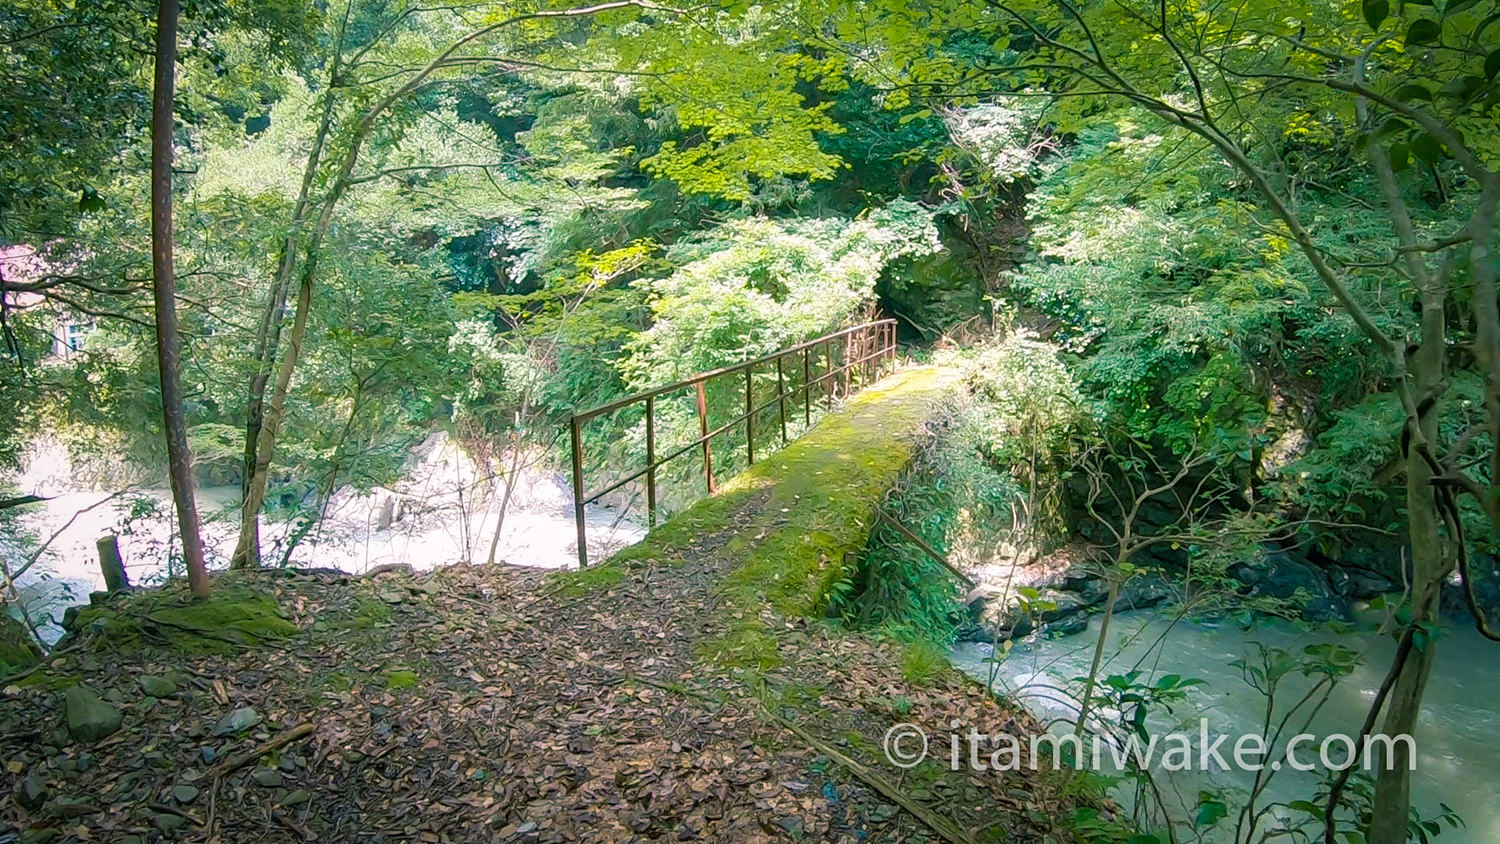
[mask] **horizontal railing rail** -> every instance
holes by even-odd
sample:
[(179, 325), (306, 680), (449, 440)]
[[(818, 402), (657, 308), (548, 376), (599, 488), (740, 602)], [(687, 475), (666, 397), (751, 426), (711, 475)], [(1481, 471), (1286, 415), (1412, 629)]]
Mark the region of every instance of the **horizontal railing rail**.
[[(645, 480), (648, 525), (655, 527), (658, 507), (657, 469), (695, 450), (701, 450), (706, 493), (711, 494), (718, 488), (713, 471), (713, 440), (743, 425), (745, 430), (746, 464), (755, 464), (756, 418), (777, 407), (782, 446), (788, 442), (787, 399), (801, 395), (805, 428), (812, 425), (815, 387), (829, 405), (841, 396), (851, 393), (855, 371), (869, 381), (896, 357), (896, 320), (882, 319), (846, 328), (751, 360), (704, 372), (664, 386), (644, 391), (574, 414), (570, 419), (574, 505), (580, 568), (588, 565), (585, 507), (636, 481)], [(590, 493), (585, 489), (583, 425), (590, 420), (639, 404), (644, 404), (646, 465)], [(662, 456), (656, 453), (656, 402), (659, 397), (689, 389), (694, 389), (699, 436)], [(744, 411), (728, 421), (710, 428), (706, 385), (712, 380), (743, 373)], [(754, 387), (755, 368), (774, 364), (778, 393), (757, 404)], [(801, 385), (787, 389), (786, 359), (800, 356)], [(824, 371), (814, 379), (816, 351), (823, 350)]]

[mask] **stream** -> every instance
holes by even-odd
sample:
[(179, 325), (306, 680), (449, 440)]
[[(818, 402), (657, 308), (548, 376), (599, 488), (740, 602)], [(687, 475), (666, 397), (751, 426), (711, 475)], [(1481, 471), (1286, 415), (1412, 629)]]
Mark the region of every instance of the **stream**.
[[(405, 564), (418, 571), (458, 563), (485, 563), (498, 526), (495, 562), (543, 568), (576, 568), (577, 542), (570, 487), (561, 474), (536, 467), (518, 473), (501, 522), (498, 484), (486, 487), (473, 463), (452, 440), (439, 433), (414, 449), (403, 479), (389, 487), (363, 491), (344, 487), (333, 496), (321, 525), (296, 545), (288, 564), (299, 567), (322, 567), (357, 574), (384, 564)], [(41, 639), (51, 645), (62, 635), (61, 619), (67, 607), (88, 603), (90, 592), (105, 589), (95, 542), (101, 535), (116, 534), (132, 585), (151, 586), (181, 572), (174, 548), (167, 564), (176, 522), (168, 489), (153, 487), (108, 493), (80, 483), (60, 448), (34, 451), (18, 486), (51, 498), (23, 510), (19, 523), (27, 537), (0, 534), (0, 549), (13, 569), (25, 565), (39, 543), (47, 546), (15, 583), (22, 602)], [(196, 494), (210, 568), (226, 567), (238, 535), (239, 487), (198, 487)], [(641, 538), (645, 528), (629, 513), (593, 504), (585, 510), (590, 558), (597, 561)], [(294, 524), (261, 518), (264, 564), (279, 564)]]
[[(1199, 733), (1199, 718), (1207, 719), (1210, 736), (1228, 735), (1222, 755), (1233, 760), (1229, 751), (1238, 735), (1260, 732), (1265, 698), (1247, 684), (1233, 661), (1250, 656), (1255, 642), (1296, 652), (1312, 643), (1336, 641), (1366, 655), (1361, 665), (1341, 682), (1312, 724), (1311, 733), (1355, 735), (1395, 653), (1392, 639), (1373, 635), (1373, 622), (1345, 635), (1301, 629), (1287, 623), (1260, 621), (1248, 632), (1233, 625), (1177, 621), (1163, 647), (1153, 647), (1172, 621), (1158, 612), (1142, 611), (1117, 616), (1110, 631), (1101, 678), (1140, 667), (1146, 679), (1171, 674), (1207, 681), (1188, 690), (1186, 700), (1174, 706), (1175, 714), (1157, 713), (1147, 719), (1152, 733)], [(1413, 777), (1413, 803), (1425, 819), (1439, 814), (1439, 801), (1456, 810), (1467, 826), (1455, 830), (1445, 826), (1436, 840), (1444, 844), (1489, 844), (1500, 840), (1500, 801), (1496, 800), (1494, 783), (1500, 782), (1500, 645), (1487, 641), (1469, 626), (1449, 625), (1439, 643), (1439, 658), (1426, 692), (1420, 728), (1415, 738), (1419, 758)], [(1008, 657), (999, 664), (994, 690), (1017, 700), (1042, 720), (1076, 715), (1076, 709), (1058, 698), (1071, 679), (1086, 675), (1100, 625), (1096, 615), (1085, 633), (1060, 638), (1019, 640)], [(1192, 818), (1199, 788), (1218, 788), (1236, 796), (1247, 793), (1253, 774), (1234, 770), (1164, 772), (1158, 763), (1155, 774), (1175, 817)], [(1312, 800), (1316, 774), (1282, 769), (1266, 792), (1275, 801)], [(984, 683), (989, 679), (991, 646), (978, 643), (960, 643), (951, 653), (955, 666)], [(1240, 799), (1230, 799), (1230, 817), (1218, 825), (1231, 832)], [(1307, 685), (1294, 688), (1289, 680), (1287, 694), (1298, 697)], [(1318, 759), (1315, 743), (1302, 757)], [(1343, 749), (1335, 749), (1332, 757), (1343, 759)]]

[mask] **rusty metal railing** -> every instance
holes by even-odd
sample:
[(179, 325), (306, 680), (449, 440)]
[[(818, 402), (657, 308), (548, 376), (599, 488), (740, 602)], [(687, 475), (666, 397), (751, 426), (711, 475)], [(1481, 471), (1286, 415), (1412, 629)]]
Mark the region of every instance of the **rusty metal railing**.
[[(628, 396), (575, 414), (570, 419), (574, 505), (580, 568), (588, 565), (585, 507), (644, 477), (649, 526), (656, 526), (658, 505), (657, 468), (695, 450), (701, 450), (705, 487), (708, 495), (716, 491), (711, 441), (744, 425), (746, 464), (755, 464), (756, 417), (777, 407), (782, 446), (787, 443), (788, 398), (795, 414), (797, 397), (800, 393), (805, 428), (812, 425), (815, 389), (825, 407), (853, 392), (856, 375), (864, 382), (874, 379), (896, 355), (896, 319), (884, 319), (857, 325), (745, 362), (707, 371), (668, 385)], [(645, 466), (591, 493), (585, 493), (583, 425), (593, 419), (643, 402), (645, 417)], [(656, 454), (656, 402), (660, 396), (692, 388), (695, 393), (699, 437), (662, 456)], [(744, 412), (711, 430), (706, 386), (711, 380), (743, 375)], [(756, 367), (774, 368), (777, 394), (757, 405), (754, 387)], [(788, 388), (787, 359), (800, 357), (801, 385)], [(821, 356), (823, 372), (814, 377)]]

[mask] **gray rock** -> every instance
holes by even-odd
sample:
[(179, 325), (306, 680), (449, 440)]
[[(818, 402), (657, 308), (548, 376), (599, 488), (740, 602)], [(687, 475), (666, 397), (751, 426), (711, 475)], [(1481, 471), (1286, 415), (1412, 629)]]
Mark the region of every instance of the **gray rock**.
[(1229, 574), (1249, 586), (1249, 595), (1289, 599), (1297, 597), (1299, 592), (1308, 599), (1302, 616), (1309, 621), (1318, 622), (1349, 619), (1352, 607), (1348, 599), (1338, 594), (1322, 571), (1273, 547), (1263, 546), (1254, 561), (1231, 566)]
[(177, 684), (167, 677), (160, 677), (147, 675), (139, 678), (139, 684), (146, 695), (156, 698), (164, 698), (175, 694), (178, 690)]
[(34, 769), (16, 784), (15, 791), (16, 800), (19, 805), (28, 810), (35, 810), (41, 807), (50, 794), (45, 782), (38, 771)]
[(123, 714), (120, 709), (104, 701), (91, 689), (81, 685), (68, 688), (64, 693), (67, 725), (70, 733), (77, 741), (90, 742), (102, 740), (119, 730), (123, 721)]
[(1046, 625), (1044, 629), (1048, 635), (1057, 636), (1073, 635), (1082, 632), (1089, 627), (1089, 617), (1087, 613), (1079, 613)]
[(1039, 597), (1039, 601), (1050, 602), (1053, 606), (1040, 609), (1039, 619), (1043, 623), (1052, 623), (1078, 614), (1087, 608), (1088, 602), (1083, 598), (1075, 594), (1052, 589), (1041, 590)]
[(1122, 585), (1116, 603), (1117, 610), (1129, 611), (1150, 608), (1172, 597), (1175, 593), (1171, 584), (1159, 575), (1143, 574), (1131, 578)]
[(259, 785), (270, 788), (278, 787), (282, 785), (284, 780), (280, 772), (273, 769), (263, 769), (256, 770), (252, 774), (252, 779)]
[(212, 735), (220, 737), (227, 736), (250, 729), (261, 721), (261, 716), (255, 708), (247, 707), (236, 709), (219, 719), (212, 729)]

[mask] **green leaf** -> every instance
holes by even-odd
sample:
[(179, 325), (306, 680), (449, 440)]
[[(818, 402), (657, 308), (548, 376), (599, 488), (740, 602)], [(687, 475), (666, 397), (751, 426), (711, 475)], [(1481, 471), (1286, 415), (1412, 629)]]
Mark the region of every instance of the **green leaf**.
[(1421, 133), (1411, 143), (1412, 152), (1420, 159), (1428, 163), (1435, 163), (1443, 157), (1443, 148), (1440, 142), (1428, 133)]
[(1392, 96), (1403, 101), (1416, 100), (1432, 101), (1433, 97), (1433, 93), (1426, 86), (1416, 83), (1409, 83), (1398, 88), (1393, 92)]
[(1441, 34), (1441, 30), (1438, 22), (1428, 19), (1418, 19), (1412, 23), (1408, 30), (1405, 41), (1409, 45), (1423, 44), (1437, 41)]
[(1391, 146), (1389, 152), (1390, 162), (1393, 170), (1400, 172), (1406, 170), (1410, 164), (1410, 156), (1408, 146), (1404, 143), (1398, 143)]
[(1459, 13), (1477, 4), (1478, 0), (1452, 0), (1452, 2), (1447, 3), (1444, 8), (1442, 14), (1446, 16)]
[(1497, 49), (1490, 53), (1484, 64), (1484, 70), (1487, 81), (1493, 81), (1497, 75), (1500, 75), (1500, 49)]
[(1227, 805), (1210, 792), (1204, 791), (1200, 792), (1198, 810), (1194, 820), (1195, 827), (1205, 827), (1210, 826), (1227, 816)]
[(1390, 8), (1388, 0), (1363, 0), (1363, 12), (1365, 19), (1373, 30), (1378, 30), (1382, 22), (1389, 16)]

